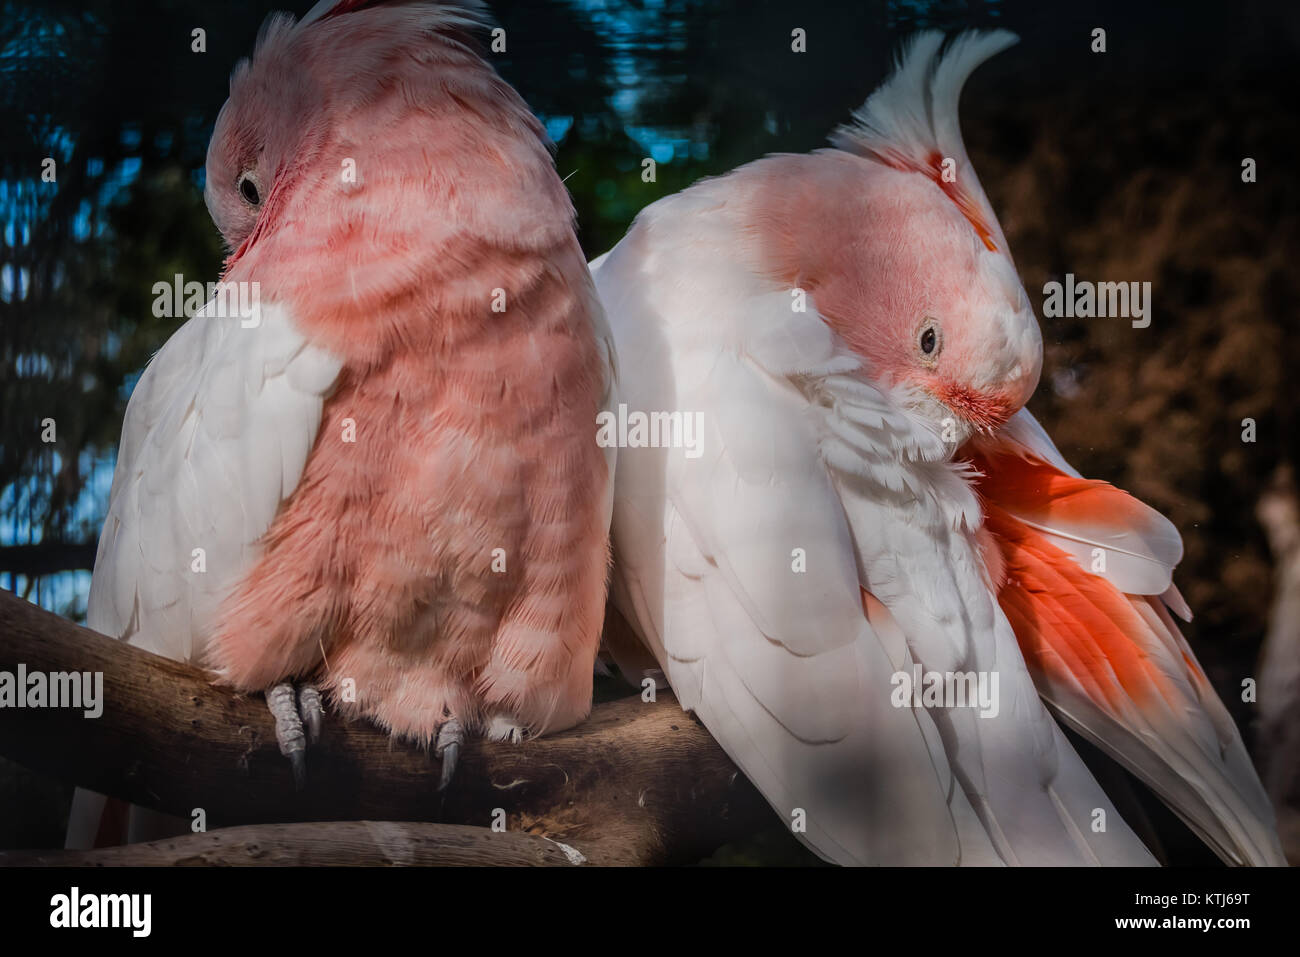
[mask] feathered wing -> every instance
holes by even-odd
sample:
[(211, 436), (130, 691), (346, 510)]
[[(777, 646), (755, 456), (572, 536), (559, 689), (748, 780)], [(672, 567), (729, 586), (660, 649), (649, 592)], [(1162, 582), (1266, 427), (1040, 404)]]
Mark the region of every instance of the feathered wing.
[(1185, 606), (1169, 580), (1183, 549), (1174, 527), (1152, 509), (1108, 484), (1078, 478), (1027, 411), (1022, 411), (998, 439), (975, 442), (972, 459), (983, 474), (978, 483), (998, 552), (991, 563), (1000, 568), (999, 602), (1010, 620), (1040, 694), (1065, 724), (1087, 737), (1155, 791), (1224, 861), (1234, 864), (1285, 864), (1269, 803), (1236, 729), (1164, 604), (1185, 613)]
[(304, 340), (283, 308), (261, 305), (247, 318), (216, 316), (215, 300), (174, 334), (145, 369), (128, 404), (107, 515), (99, 544), (89, 599), (88, 624), (96, 630), (174, 659), (197, 660), (222, 600), (254, 562), (259, 544), (282, 502), (294, 492), (315, 439), (325, 398), (339, 376), (340, 361)]
[[(886, 646), (863, 615), (849, 532), (828, 477), (818, 464), (815, 438), (800, 424), (801, 399), (774, 386), (757, 366), (702, 334), (695, 343), (668, 342), (695, 316), (677, 312), (654, 291), (672, 292), (637, 280), (637, 256), (620, 245), (595, 273), (623, 361), (621, 391), (629, 413), (660, 411), (700, 416), (699, 455), (686, 448), (624, 448), (620, 457), (614, 517), (615, 568), (614, 595), (620, 609), (653, 650), (684, 708), (694, 711), (785, 820), (807, 819), (805, 839), (826, 858), (843, 863), (958, 862), (962, 853), (950, 798), (960, 800), (932, 726), (910, 711), (890, 706), (890, 674), (910, 665), (905, 645)], [(807, 574), (792, 570), (806, 560)]]
[[(805, 841), (822, 856), (841, 863), (1151, 863), (1150, 855), (1118, 816), (1039, 701), (1011, 633), (983, 577), (972, 532), (979, 510), (964, 477), (945, 461), (941, 443), (863, 376), (860, 364), (815, 314), (791, 315), (788, 290), (768, 287), (725, 255), (729, 225), (724, 178), (663, 201), (644, 212), (625, 240), (596, 267), (596, 277), (624, 364), (620, 388), (630, 411), (698, 413), (703, 430), (696, 458), (685, 449), (629, 448), (621, 456), (614, 517), (615, 601), (655, 654), (684, 707), (694, 711), (785, 820), (806, 814)], [(930, 671), (998, 672), (1001, 686), (999, 715), (982, 719), (974, 709), (927, 710), (895, 705), (893, 676), (916, 665)], [(1106, 809), (1112, 823), (1104, 834), (1090, 831), (1094, 808)]]
[[(1183, 550), (1176, 529), (1152, 509), (1102, 483), (1085, 481), (1064, 460), (1028, 412), (1021, 412), (1003, 429), (1001, 443), (984, 446), (980, 492), (989, 503), (987, 522), (1000, 547), (992, 565), (1005, 566), (999, 599), (1016, 632), (1041, 694), (1065, 722), (1103, 747), (1156, 790), (1227, 861), (1239, 863), (1281, 862), (1271, 811), (1232, 722), (1209, 685), (1164, 605), (1186, 619), (1191, 614), (1170, 578)], [(930, 31), (913, 36), (902, 52), (896, 70), (833, 139), (837, 147), (932, 177), (969, 220), (988, 246), (1009, 256), (1006, 242), (965, 150), (958, 123), (958, 101), (964, 81), (977, 66), (1017, 40), (1005, 31), (960, 34), (945, 46), (942, 34)], [(1090, 573), (1100, 553), (1106, 564), (1102, 577)]]
[[(88, 626), (174, 660), (198, 661), (222, 600), (253, 565), (261, 536), (297, 485), (319, 428), (324, 400), (340, 374), (341, 362), (303, 339), (284, 309), (257, 305), (248, 316), (218, 316), (216, 300), (178, 329), (145, 369), (128, 402), (107, 515), (99, 543), (88, 604)], [(78, 788), (69, 820), (67, 847), (88, 848), (95, 844), (106, 802), (103, 796)], [(132, 809), (132, 838), (147, 840), (148, 812)]]

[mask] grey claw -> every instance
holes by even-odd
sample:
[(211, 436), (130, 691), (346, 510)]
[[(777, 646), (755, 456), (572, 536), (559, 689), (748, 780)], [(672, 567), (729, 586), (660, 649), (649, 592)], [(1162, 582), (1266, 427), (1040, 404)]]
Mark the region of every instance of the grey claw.
[(306, 730), (309, 744), (315, 744), (319, 739), (322, 731), (324, 711), (321, 693), (314, 685), (304, 684), (298, 689), (298, 708)]
[(456, 718), (451, 717), (439, 729), (434, 753), (442, 763), (438, 792), (444, 791), (450, 783), (454, 775), (462, 745), (465, 739), (464, 728)]
[(293, 684), (286, 682), (275, 686), (266, 693), (268, 707), (275, 721), (276, 738), (282, 755), (290, 760), (297, 790), (302, 790), (306, 781), (306, 751), (307, 741), (297, 706)]
[(288, 756), (291, 764), (295, 787), (295, 791), (302, 792), (306, 785), (307, 768), (306, 765), (306, 753), (304, 749), (291, 752)]
[(443, 791), (448, 787), (454, 775), (457, 764), (461, 745), (457, 744), (449, 744), (444, 750), (441, 756), (442, 764), (440, 779), (438, 790)]

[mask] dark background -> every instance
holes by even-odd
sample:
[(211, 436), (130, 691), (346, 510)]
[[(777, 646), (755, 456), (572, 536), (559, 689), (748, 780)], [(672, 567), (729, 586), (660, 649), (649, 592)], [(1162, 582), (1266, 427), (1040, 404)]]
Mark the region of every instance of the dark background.
[[(1254, 676), (1273, 593), (1273, 559), (1255, 512), (1261, 496), (1297, 463), (1297, 208), (1295, 95), (1300, 6), (1289, 3), (818, 2), (538, 1), (491, 4), (509, 48), (492, 59), (552, 130), (589, 257), (613, 246), (638, 210), (655, 199), (770, 152), (817, 149), (884, 76), (899, 41), (920, 27), (1003, 26), (1023, 41), (976, 72), (961, 103), (967, 146), (1041, 318), (1042, 284), (1071, 272), (1083, 280), (1152, 282), (1154, 307), (1149, 329), (1112, 319), (1043, 319), (1045, 361), (1042, 385), (1030, 405), (1076, 468), (1133, 492), (1176, 522), (1187, 548), (1175, 579), (1198, 615), (1186, 632), (1209, 675), (1256, 751), (1254, 708), (1241, 702), (1240, 681)], [(248, 53), (269, 10), (307, 11), (311, 0), (1, 2), (0, 13), (0, 585), (71, 617), (81, 617), (126, 399), (146, 361), (180, 322), (151, 316), (152, 283), (173, 276), (216, 279), (223, 250), (200, 197), (207, 140), (235, 61)], [(60, 844), (67, 793), (0, 759), (0, 848)], [(770, 835), (719, 860), (797, 859), (782, 837)], [(58, 160), (58, 184), (40, 183), (40, 162)], [(207, 53), (191, 53), (190, 30), (207, 31)], [(640, 180), (645, 155), (657, 159), (657, 183)], [(807, 30), (807, 53), (791, 53), (790, 32)], [(1107, 31), (1107, 53), (1091, 53), (1091, 30)], [(1241, 182), (1244, 157), (1257, 160), (1258, 182)], [(58, 423), (54, 445), (40, 441), (45, 418)], [(1257, 442), (1241, 441), (1246, 416), (1257, 420)]]

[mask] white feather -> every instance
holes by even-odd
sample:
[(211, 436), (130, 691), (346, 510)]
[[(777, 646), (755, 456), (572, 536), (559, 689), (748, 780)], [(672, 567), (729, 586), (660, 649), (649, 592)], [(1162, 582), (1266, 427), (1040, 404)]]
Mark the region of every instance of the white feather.
[[(300, 480), (320, 422), (323, 403), (341, 368), (340, 360), (307, 343), (284, 308), (265, 303), (249, 327), (237, 317), (217, 317), (212, 304), (183, 325), (146, 368), (128, 404), (108, 510), (91, 585), (88, 622), (97, 631), (179, 660), (198, 660), (221, 601), (257, 559), (259, 541)], [(195, 549), (202, 549), (205, 571), (195, 571)]]

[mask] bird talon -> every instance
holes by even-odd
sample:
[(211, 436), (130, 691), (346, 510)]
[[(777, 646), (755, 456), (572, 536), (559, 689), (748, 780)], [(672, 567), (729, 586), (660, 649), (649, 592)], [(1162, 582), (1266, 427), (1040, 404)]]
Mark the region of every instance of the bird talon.
[(321, 694), (318, 688), (310, 684), (303, 684), (298, 691), (298, 709), (307, 732), (308, 743), (313, 744), (318, 742), (322, 731), (324, 714), (324, 708)]
[(445, 748), (440, 756), (442, 765), (438, 791), (444, 791), (450, 783), (455, 773), (461, 745), (457, 744), (450, 744)]
[(287, 755), (290, 761), (295, 787), (295, 791), (300, 792), (304, 790), (306, 785), (306, 755), (305, 750), (295, 750)]
[(320, 693), (314, 686), (305, 685), (297, 692), (292, 682), (283, 682), (266, 691), (267, 704), (275, 722), (275, 735), (281, 754), (290, 760), (296, 791), (302, 791), (307, 784), (306, 753), (309, 740), (314, 743), (320, 736), (323, 714)]
[(438, 792), (444, 791), (450, 783), (454, 775), (462, 745), (465, 739), (464, 729), (458, 719), (451, 717), (439, 728), (435, 748), (435, 756), (441, 761), (442, 765)]

